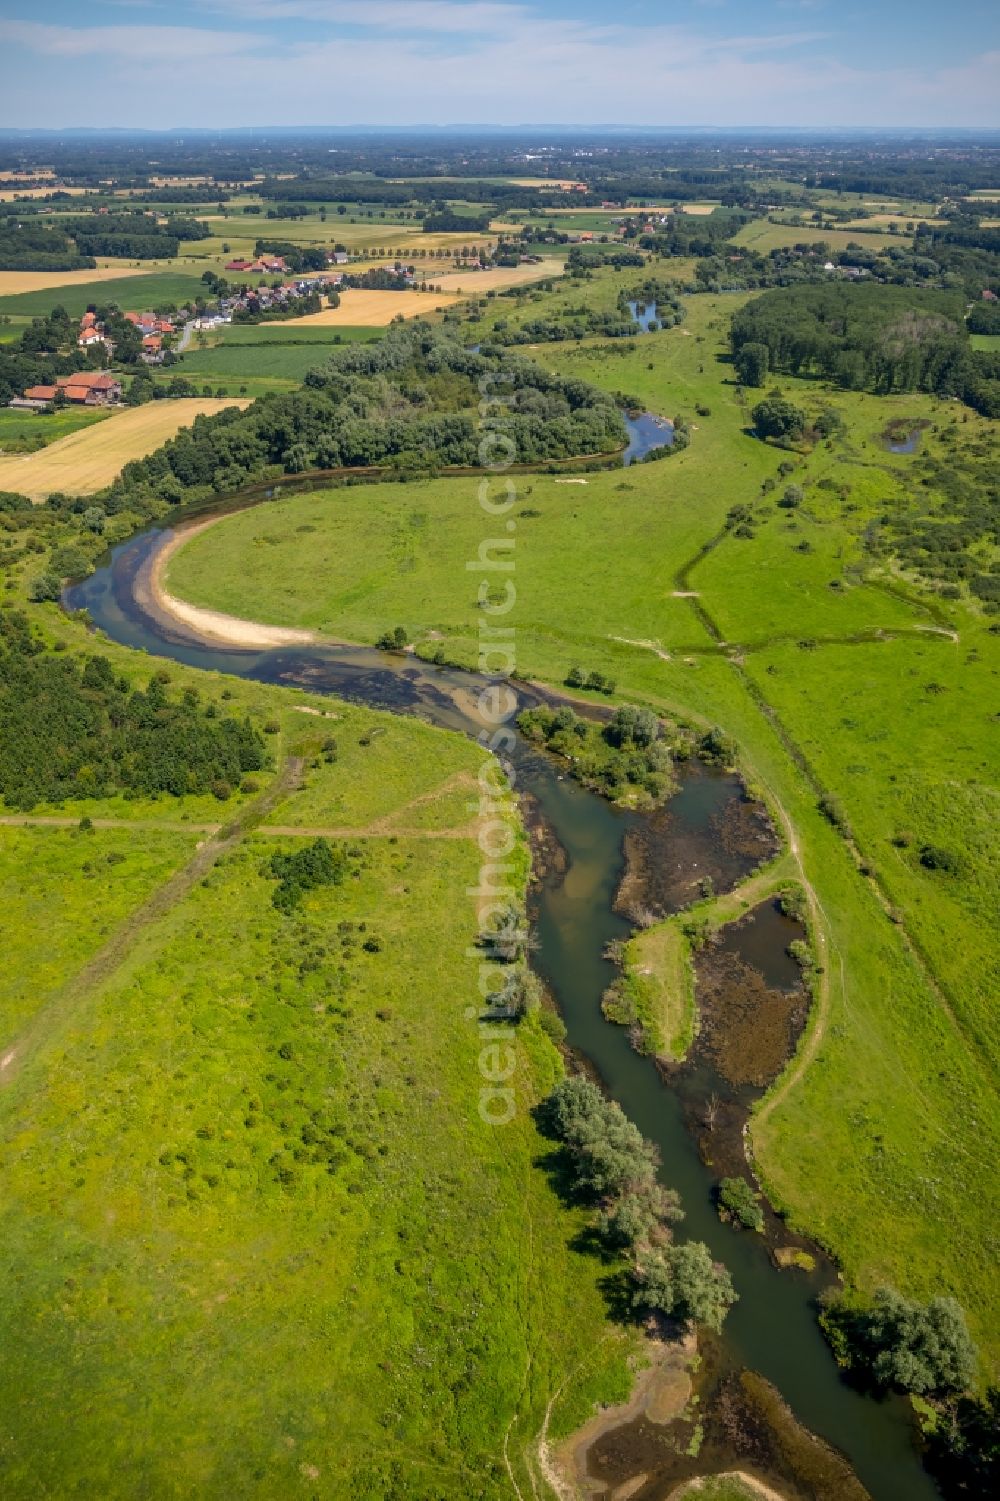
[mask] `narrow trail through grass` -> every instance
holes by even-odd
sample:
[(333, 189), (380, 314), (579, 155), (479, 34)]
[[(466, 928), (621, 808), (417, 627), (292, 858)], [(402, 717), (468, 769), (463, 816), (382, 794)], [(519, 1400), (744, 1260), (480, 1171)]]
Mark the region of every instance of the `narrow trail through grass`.
[[(259, 797), (245, 807), (234, 824), (216, 829), (211, 838), (199, 844), (191, 860), (167, 879), (123, 924), (77, 974), (43, 1006), (22, 1035), (8, 1046), (0, 1057), (0, 1088), (7, 1085), (72, 1016), (79, 1006), (123, 964), (142, 933), (158, 922), (187, 895), (190, 890), (265, 817), (300, 784), (304, 763), (302, 757), (289, 756), (273, 782)], [(107, 821), (106, 826), (129, 826), (127, 821)]]

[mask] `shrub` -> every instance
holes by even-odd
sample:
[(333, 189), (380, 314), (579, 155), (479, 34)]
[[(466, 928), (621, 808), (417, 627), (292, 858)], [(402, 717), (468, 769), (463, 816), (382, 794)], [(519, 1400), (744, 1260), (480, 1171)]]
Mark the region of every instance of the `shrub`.
[(844, 811), (838, 799), (831, 794), (825, 793), (820, 797), (817, 805), (818, 809), (828, 820), (845, 838), (850, 837), (850, 828)]
[(33, 602), (45, 602), (58, 600), (61, 592), (61, 582), (56, 573), (49, 571), (36, 576), (29, 584), (29, 599)]
[(866, 1370), (879, 1386), (917, 1395), (944, 1395), (969, 1389), (975, 1375), (977, 1355), (960, 1305), (951, 1297), (936, 1297), (925, 1305), (908, 1299), (889, 1287), (877, 1291), (870, 1306), (860, 1312), (841, 1302), (833, 1302), (820, 1320), (839, 1360), (845, 1364)]
[(290, 853), (276, 852), (265, 865), (265, 872), (279, 882), (272, 896), (273, 905), (281, 911), (289, 912), (299, 905), (305, 892), (321, 886), (342, 884), (347, 866), (347, 856), (342, 848), (332, 846), (327, 839), (318, 838), (305, 848)]
[(376, 645), (379, 649), (389, 651), (400, 651), (408, 644), (409, 638), (406, 629), (401, 625), (383, 633), (376, 641)]
[(728, 1216), (736, 1220), (745, 1227), (759, 1233), (764, 1229), (764, 1214), (757, 1195), (750, 1184), (744, 1177), (724, 1177), (718, 1187), (718, 1202), (724, 1217)]
[(716, 1331), (721, 1330), (726, 1313), (737, 1297), (726, 1269), (713, 1261), (707, 1246), (699, 1242), (688, 1242), (651, 1253), (633, 1275), (633, 1307), (642, 1312), (661, 1312), (685, 1321), (704, 1324)]
[(564, 1042), (567, 1034), (566, 1026), (558, 1012), (548, 1009), (543, 1009), (540, 1014), (539, 1021), (542, 1029), (552, 1042), (558, 1046)]
[(940, 871), (946, 874), (955, 875), (961, 871), (961, 862), (958, 856), (939, 846), (928, 843), (921, 846), (919, 853), (919, 863), (927, 869), (934, 871)]

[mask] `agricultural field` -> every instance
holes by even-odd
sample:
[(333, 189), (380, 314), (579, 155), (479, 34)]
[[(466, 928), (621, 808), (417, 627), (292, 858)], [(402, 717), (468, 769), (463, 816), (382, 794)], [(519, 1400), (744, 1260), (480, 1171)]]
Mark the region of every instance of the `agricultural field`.
[[(214, 343), (226, 348), (248, 345), (310, 345), (317, 349), (352, 342), (368, 342), (381, 336), (377, 330), (363, 326), (341, 326), (330, 332), (320, 327), (299, 328), (298, 321), (278, 326), (267, 322), (256, 324), (224, 324), (205, 335), (210, 344)], [(195, 334), (194, 344), (198, 346), (199, 335)]]
[(443, 294), (410, 290), (399, 292), (350, 288), (340, 293), (340, 305), (294, 319), (274, 320), (272, 327), (335, 328), (342, 326), (366, 326), (375, 328), (386, 327), (396, 316), (411, 318), (442, 310), (458, 300), (457, 294)]
[(434, 284), (446, 293), (456, 292), (473, 295), (530, 284), (561, 274), (564, 264), (558, 260), (555, 264), (547, 262), (540, 265), (524, 264), (514, 267), (498, 267), (482, 271), (458, 271), (427, 274), (433, 276)]
[[(782, 379), (784, 393), (813, 411), (830, 406), (844, 424), (834, 439), (790, 460), (805, 498), (793, 515), (761, 489), (789, 456), (752, 438), (723, 347), (729, 317), (742, 297), (694, 297), (682, 326), (623, 342), (543, 346), (535, 356), (550, 369), (634, 394), (654, 412), (691, 418), (691, 447), (660, 462), (589, 475), (571, 486), (544, 474), (517, 478), (518, 666), (529, 675), (559, 683), (574, 663), (615, 677), (619, 695), (724, 727), (739, 743), (749, 776), (789, 821), (804, 876), (817, 891), (826, 957), (821, 997), (799, 1058), (758, 1111), (752, 1130), (757, 1165), (775, 1202), (837, 1253), (850, 1282), (868, 1290), (885, 1280), (920, 1298), (948, 1290), (961, 1300), (994, 1370), (1000, 1357), (989, 1265), (993, 1218), (979, 1189), (995, 1153), (998, 1120), (984, 999), (996, 987), (996, 928), (983, 921), (998, 853), (989, 687), (999, 669), (997, 638), (972, 604), (935, 601), (864, 554), (864, 530), (888, 505), (904, 505), (916, 456), (889, 454), (880, 437), (889, 417), (925, 422), (921, 451), (943, 455), (986, 434), (984, 421), (928, 396), (882, 399)], [(432, 479), (415, 483), (318, 492), (229, 518), (199, 535), (171, 560), (170, 588), (182, 597), (236, 614), (368, 641), (400, 622), (415, 640), (460, 662), (474, 661), (479, 613), (458, 561), (472, 555), (482, 533), (468, 481)], [(817, 806), (824, 794), (838, 799), (853, 835), (848, 841)], [(921, 848), (940, 845), (956, 857), (948, 874), (920, 862)], [(726, 511), (741, 502), (754, 512), (749, 537), (735, 536)], [(613, 301), (621, 281), (601, 270), (587, 296)], [(548, 306), (573, 293), (557, 288)]]
[(79, 495), (94, 494), (110, 484), (128, 461), (147, 455), (199, 415), (213, 413), (235, 403), (227, 399), (185, 398), (156, 401), (139, 407), (112, 412), (100, 426), (91, 425), (62, 438), (36, 453), (20, 456), (0, 457), (0, 488), (16, 491), (38, 502), (55, 491)]
[[(476, 997), (475, 904), (454, 897), (476, 882), (481, 857), (465, 805), (482, 753), (456, 736), (328, 699), (173, 667), (174, 689), (225, 690), (231, 711), (273, 716), (273, 777), (291, 752), (306, 760), (304, 786), (290, 782), (261, 823), (248, 802), (226, 835), (182, 828), (192, 800), (166, 798), (123, 827), (51, 827), (40, 809), (25, 826), (0, 826), (0, 887), (15, 928), (17, 969), (0, 977), (5, 1073), (0, 1099), (0, 1151), (7, 1188), (9, 1278), (0, 1313), (5, 1358), (0, 1386), (11, 1421), (0, 1448), (10, 1494), (60, 1492), (67, 1473), (94, 1495), (131, 1498), (137, 1472), (157, 1494), (193, 1484), (204, 1497), (310, 1492), (377, 1496), (408, 1489), (449, 1498), (500, 1498), (529, 1481), (525, 1455), (558, 1388), (553, 1436), (570, 1431), (596, 1403), (623, 1399), (633, 1336), (607, 1328), (602, 1262), (576, 1245), (584, 1218), (564, 1205), (535, 1160), (546, 1150), (528, 1111), (561, 1068), (537, 1020), (518, 1029), (515, 1116), (504, 1128), (487, 1125), (477, 1112), (480, 1040), (460, 997)], [(271, 858), (304, 849), (324, 829), (347, 854), (348, 880), (313, 890), (290, 913), (275, 905)], [(149, 674), (143, 658), (111, 645), (115, 671)], [(73, 650), (88, 640), (78, 622), (58, 621)], [(47, 1441), (57, 1404), (61, 1443)], [(67, 822), (89, 805), (63, 805)]]
[(110, 414), (106, 411), (76, 407), (67, 407), (57, 412), (41, 413), (0, 408), (0, 455), (23, 454), (40, 449), (73, 433), (107, 419)]
[[(129, 270), (125, 275), (120, 267), (81, 273), (50, 273), (54, 275), (86, 277), (90, 280), (56, 283), (42, 282), (49, 290), (28, 289), (3, 294), (0, 280), (0, 314), (47, 315), (56, 304), (63, 306), (72, 317), (81, 316), (91, 304), (103, 302), (114, 303), (124, 310), (160, 309), (181, 304), (203, 294), (205, 289), (199, 274), (187, 274), (169, 269)], [(1, 272), (0, 278), (13, 277), (47, 276), (47, 273)], [(161, 265), (174, 267), (175, 261)]]
[(835, 251), (845, 250), (850, 244), (860, 244), (869, 249), (878, 250), (888, 245), (906, 243), (908, 237), (891, 235), (881, 230), (856, 228), (821, 229), (814, 225), (798, 226), (772, 223), (761, 220), (756, 220), (741, 227), (733, 236), (733, 242), (763, 254), (773, 249), (791, 246), (801, 243), (824, 243)]
[(300, 319), (288, 322), (251, 325), (227, 325), (196, 337), (178, 364), (158, 372), (153, 378), (166, 385), (178, 375), (211, 388), (213, 394), (258, 396), (273, 390), (291, 390), (300, 385), (307, 371), (324, 362), (335, 349), (347, 343), (368, 342), (381, 336), (378, 328), (359, 326), (317, 327), (299, 328)]
[[(134, 271), (120, 264), (101, 266), (90, 269), (59, 271), (0, 271), (0, 311), (48, 312), (56, 299), (68, 307), (67, 296), (80, 287), (95, 287), (94, 296), (110, 295), (101, 284), (108, 282), (120, 282), (124, 276), (130, 279), (150, 273)], [(10, 299), (23, 299), (32, 294), (47, 293), (59, 288), (59, 299), (47, 296), (43, 299), (35, 298), (32, 303), (15, 309)]]

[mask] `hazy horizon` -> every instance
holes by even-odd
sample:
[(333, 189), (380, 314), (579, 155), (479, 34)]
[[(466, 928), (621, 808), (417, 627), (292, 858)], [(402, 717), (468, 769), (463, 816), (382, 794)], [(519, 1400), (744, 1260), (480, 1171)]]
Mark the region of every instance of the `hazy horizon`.
[(362, 7), (334, 0), (94, 0), (84, 15), (67, 0), (50, 0), (42, 22), (24, 0), (7, 0), (0, 33), (8, 65), (0, 124), (17, 128), (130, 128), (185, 129), (254, 128), (256, 114), (272, 128), (388, 128), (423, 121), (413, 128), (459, 127), (461, 120), (487, 121), (499, 127), (552, 128), (571, 120), (581, 127), (744, 128), (750, 118), (761, 128), (887, 128), (902, 121), (907, 129), (1000, 127), (1000, 11), (978, 0), (955, 0), (943, 25), (940, 8), (923, 1), (884, 0), (876, 7), (822, 0), (627, 0), (610, 19), (596, 0), (428, 0), (417, 7), (394, 0), (371, 0)]

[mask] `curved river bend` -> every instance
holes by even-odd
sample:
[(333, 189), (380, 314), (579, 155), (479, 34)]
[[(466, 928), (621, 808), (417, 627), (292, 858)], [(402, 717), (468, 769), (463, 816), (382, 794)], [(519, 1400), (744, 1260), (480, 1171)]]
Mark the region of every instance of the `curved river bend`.
[[(737, 1233), (719, 1221), (713, 1205), (714, 1176), (702, 1161), (686, 1121), (681, 1092), (665, 1084), (653, 1062), (632, 1050), (625, 1029), (604, 1021), (599, 1002), (617, 972), (603, 954), (609, 941), (628, 937), (630, 926), (612, 907), (623, 869), (623, 837), (641, 816), (619, 811), (559, 773), (549, 760), (520, 740), (513, 756), (520, 790), (529, 792), (566, 854), (565, 869), (542, 880), (536, 894), (538, 963), (560, 1006), (571, 1046), (590, 1060), (610, 1093), (661, 1153), (664, 1180), (679, 1192), (685, 1212), (682, 1237), (703, 1240), (729, 1269), (740, 1298), (726, 1322), (721, 1355), (728, 1368), (756, 1370), (776, 1387), (801, 1423), (845, 1454), (874, 1501), (932, 1501), (939, 1494), (917, 1458), (908, 1409), (898, 1400), (874, 1401), (844, 1384), (817, 1326), (814, 1302), (822, 1276), (777, 1270), (759, 1237)], [(67, 608), (87, 608), (95, 625), (117, 642), (193, 666), (337, 695), (401, 712), (417, 714), (446, 729), (476, 735), (482, 726), (473, 712), (475, 677), (362, 648), (319, 646), (252, 651), (229, 649), (200, 641), (160, 614), (146, 586), (153, 556), (173, 532), (155, 526), (121, 544), (92, 576), (66, 591)], [(698, 766), (690, 769), (670, 804), (670, 836), (699, 869), (714, 868), (729, 887), (745, 875), (747, 862), (719, 851), (718, 823), (741, 793), (734, 779)], [(522, 707), (542, 696), (518, 683)], [(684, 1087), (698, 1090), (696, 1076)]]

